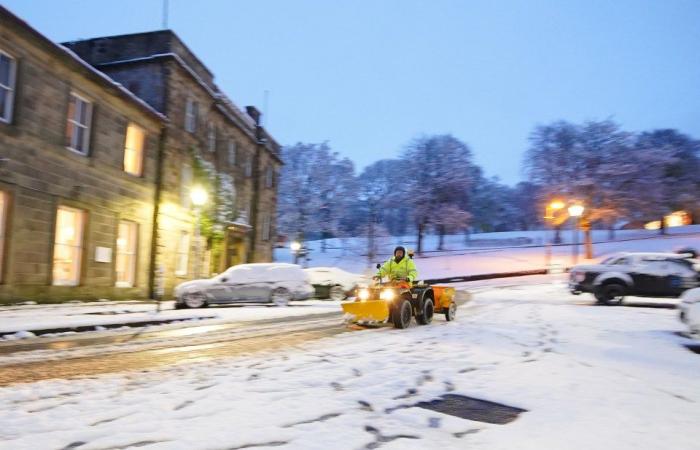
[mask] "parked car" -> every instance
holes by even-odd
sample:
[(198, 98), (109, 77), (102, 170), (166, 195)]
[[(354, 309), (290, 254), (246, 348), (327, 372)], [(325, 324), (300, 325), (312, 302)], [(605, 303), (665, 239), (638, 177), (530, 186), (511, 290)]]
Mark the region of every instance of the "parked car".
[(690, 333), (693, 334), (700, 335), (700, 288), (695, 288), (684, 292), (681, 297), (681, 302), (679, 306), (679, 317), (681, 321), (688, 325)]
[(329, 298), (333, 300), (343, 300), (348, 297), (353, 295), (354, 291), (359, 285), (368, 284), (370, 280), (365, 275), (351, 273), (335, 267), (316, 267), (305, 269), (310, 278), (311, 283), (315, 289), (315, 296), (318, 298)]
[(205, 307), (211, 304), (242, 303), (271, 303), (283, 307), (293, 300), (302, 300), (310, 298), (314, 293), (314, 288), (310, 283), (308, 274), (298, 265), (278, 263), (256, 263), (254, 264), (242, 264), (231, 267), (224, 272), (212, 278), (189, 281), (181, 284), (175, 288), (176, 308), (196, 308)]
[(610, 257), (595, 265), (577, 265), (570, 270), (569, 289), (574, 294), (585, 292), (592, 293), (600, 304), (621, 304), (625, 296), (662, 297), (679, 297), (684, 291), (700, 286), (700, 262), (686, 254), (664, 253), (621, 253)]

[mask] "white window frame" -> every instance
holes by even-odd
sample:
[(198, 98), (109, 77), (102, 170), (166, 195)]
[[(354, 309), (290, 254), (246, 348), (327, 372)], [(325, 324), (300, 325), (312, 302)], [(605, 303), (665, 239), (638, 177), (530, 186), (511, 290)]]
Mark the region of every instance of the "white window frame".
[(198, 110), (198, 105), (196, 101), (191, 98), (186, 99), (185, 122), (185, 130), (191, 133), (195, 133), (197, 128)]
[[(140, 178), (143, 174), (144, 151), (146, 139), (146, 133), (144, 129), (134, 123), (129, 123), (127, 126), (124, 148), (124, 153), (123, 168), (125, 172)], [(132, 148), (134, 149), (128, 147), (129, 141), (129, 129), (135, 129), (141, 136), (140, 149)], [(137, 153), (138, 169), (135, 173), (127, 169), (127, 156), (129, 152)]]
[[(14, 103), (16, 84), (17, 60), (10, 54), (0, 49), (0, 55), (7, 57), (10, 61), (9, 85), (0, 84), (0, 89), (6, 90), (7, 94), (4, 105), (0, 105), (0, 122), (6, 123), (8, 124), (12, 122), (14, 107)], [(7, 108), (7, 118), (1, 115), (5, 110)]]
[(209, 152), (212, 153), (216, 152), (216, 128), (215, 124), (209, 120), (207, 130), (207, 147)]
[[(52, 284), (55, 286), (79, 286), (81, 278), (82, 262), (84, 250), (84, 233), (86, 217), (86, 212), (83, 210), (62, 205), (59, 205), (56, 210), (56, 223), (54, 229), (54, 245), (52, 259)], [(75, 212), (80, 216), (80, 224), (79, 229), (73, 231), (78, 234), (77, 246), (60, 243), (57, 242), (58, 234), (58, 210), (65, 210)], [(78, 249), (76, 261), (74, 263), (76, 276), (74, 280), (57, 280), (55, 275), (56, 263), (56, 249), (58, 245), (73, 247), (74, 249)]]
[(228, 164), (231, 166), (235, 166), (236, 162), (237, 145), (235, 140), (231, 139), (229, 139), (228, 143), (227, 152)]
[(188, 275), (189, 263), (190, 237), (188, 231), (180, 231), (176, 253), (175, 276), (184, 276)]
[[(116, 245), (115, 270), (115, 278), (117, 278), (115, 286), (119, 288), (130, 288), (135, 286), (136, 282), (136, 264), (138, 256), (138, 243), (139, 227), (138, 223), (130, 221), (123, 220), (118, 223), (118, 229)], [(119, 266), (120, 258), (129, 258), (127, 268), (126, 280), (118, 280), (117, 270)], [(119, 239), (123, 239), (119, 232), (122, 225), (128, 226), (128, 237), (129, 241), (126, 246), (127, 247), (124, 251), (120, 251)]]
[[(73, 136), (66, 135), (66, 139), (68, 140), (66, 147), (67, 149), (83, 156), (88, 156), (90, 151), (90, 143), (91, 127), (93, 108), (93, 102), (74, 91), (71, 91), (70, 95), (69, 102), (73, 102), (74, 98), (86, 104), (88, 109), (87, 108), (86, 118), (87, 124), (78, 123), (74, 118), (67, 117), (67, 123), (71, 123), (75, 127), (83, 128), (85, 132), (83, 136), (83, 143), (84, 152), (78, 149), (73, 147)], [(74, 110), (75, 113), (77, 111), (77, 107)]]
[(9, 196), (5, 191), (0, 190), (0, 283), (4, 282), (3, 281), (3, 275), (5, 251), (5, 238), (7, 223), (7, 212), (8, 208)]
[(265, 183), (267, 188), (272, 188), (273, 186), (273, 170), (272, 166), (267, 166), (266, 171), (266, 183)]

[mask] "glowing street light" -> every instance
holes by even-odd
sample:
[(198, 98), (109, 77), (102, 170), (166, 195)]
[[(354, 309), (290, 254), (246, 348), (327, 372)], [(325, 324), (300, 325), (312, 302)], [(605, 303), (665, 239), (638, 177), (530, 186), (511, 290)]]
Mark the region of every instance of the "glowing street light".
[(568, 209), (569, 215), (574, 218), (573, 233), (573, 240), (572, 251), (573, 265), (577, 265), (578, 253), (578, 231), (580, 227), (580, 219), (585, 209), (583, 205), (574, 203)]
[(578, 204), (574, 204), (568, 208), (569, 215), (572, 217), (580, 217), (583, 213), (585, 209), (583, 205)]
[(290, 244), (290, 249), (294, 252), (298, 252), (301, 248), (301, 243), (297, 241), (295, 241)]
[(195, 207), (200, 207), (207, 203), (208, 197), (208, 193), (203, 187), (199, 186), (193, 186), (190, 191), (190, 196), (192, 203)]

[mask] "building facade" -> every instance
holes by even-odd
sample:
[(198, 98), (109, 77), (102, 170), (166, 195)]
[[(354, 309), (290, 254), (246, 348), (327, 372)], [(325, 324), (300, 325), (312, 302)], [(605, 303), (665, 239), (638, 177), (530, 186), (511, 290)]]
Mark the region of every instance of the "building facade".
[[(0, 31), (0, 218), (0, 300), (58, 301), (75, 298), (124, 298), (169, 297), (175, 284), (197, 277), (203, 277), (240, 262), (271, 261), (275, 219), (277, 174), (280, 166), (279, 147), (260, 125), (256, 108), (239, 109), (214, 85), (214, 77), (171, 30), (103, 38), (56, 45), (0, 6), (0, 17), (5, 25)], [(191, 192), (195, 186), (210, 194), (202, 206), (192, 205)]]

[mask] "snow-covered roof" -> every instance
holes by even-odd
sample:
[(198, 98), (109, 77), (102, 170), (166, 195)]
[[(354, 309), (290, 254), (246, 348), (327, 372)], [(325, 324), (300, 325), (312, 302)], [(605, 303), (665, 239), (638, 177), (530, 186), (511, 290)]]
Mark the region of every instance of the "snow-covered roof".
[(20, 27), (24, 28), (50, 48), (56, 52), (61, 57), (65, 57), (70, 62), (75, 63), (87, 74), (103, 85), (116, 91), (117, 94), (159, 120), (163, 122), (168, 122), (167, 117), (152, 107), (140, 98), (102, 72), (96, 69), (68, 48), (52, 41), (34, 28), (25, 21), (19, 18), (6, 8), (0, 5), (0, 14), (6, 16)]

